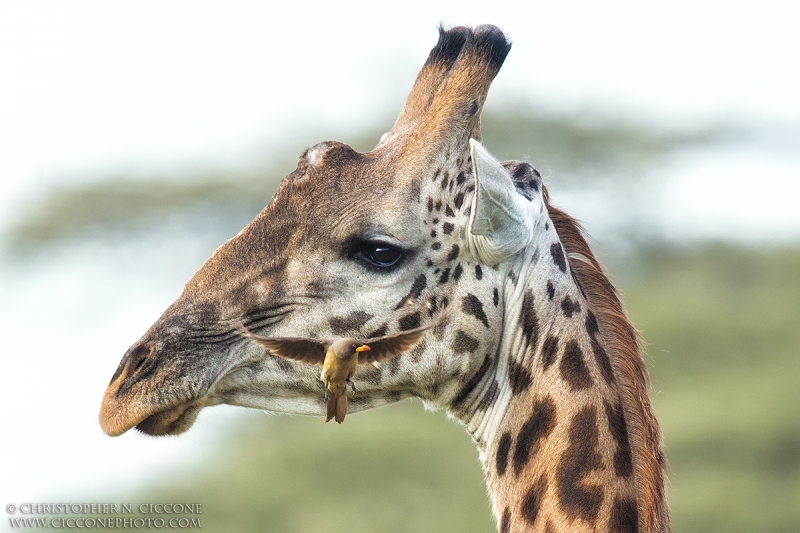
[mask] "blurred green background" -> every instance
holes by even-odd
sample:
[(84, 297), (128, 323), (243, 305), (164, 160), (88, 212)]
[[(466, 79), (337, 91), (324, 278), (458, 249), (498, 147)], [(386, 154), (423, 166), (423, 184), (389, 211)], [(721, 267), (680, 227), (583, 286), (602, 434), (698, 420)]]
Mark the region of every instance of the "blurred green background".
[[(709, 242), (677, 243), (662, 239), (644, 225), (594, 241), (621, 290), (630, 316), (645, 338), (656, 413), (662, 425), (669, 462), (669, 496), (674, 532), (800, 532), (800, 356), (800, 247), (786, 245), (752, 246)], [(462, 428), (441, 413), (426, 412), (418, 401), (408, 401), (376, 411), (354, 415), (342, 426), (324, 425), (320, 419), (269, 416), (254, 412), (238, 421), (202, 464), (170, 470), (129, 495), (131, 501), (201, 502), (203, 530), (226, 532), (308, 531), (343, 532), (494, 531), (476, 449)], [(157, 232), (202, 237), (217, 244), (238, 231), (267, 203), (272, 192), (304, 146), (325, 138), (337, 138), (367, 151), (383, 130), (379, 128), (356, 137), (338, 132), (313, 132), (272, 155), (270, 163), (246, 169), (222, 169), (171, 176), (122, 175), (49, 191), (27, 207), (3, 240), (7, 256), (18, 262), (46, 259), (55, 250), (89, 241), (110, 247), (123, 240), (151, 238)], [(727, 142), (732, 130), (662, 131), (646, 126), (579, 115), (549, 115), (530, 108), (527, 113), (495, 111), (484, 118), (485, 143), (500, 158), (526, 158), (546, 172), (556, 204), (560, 190), (574, 191), (600, 180), (619, 192), (645, 180), (651, 170), (678, 151)]]

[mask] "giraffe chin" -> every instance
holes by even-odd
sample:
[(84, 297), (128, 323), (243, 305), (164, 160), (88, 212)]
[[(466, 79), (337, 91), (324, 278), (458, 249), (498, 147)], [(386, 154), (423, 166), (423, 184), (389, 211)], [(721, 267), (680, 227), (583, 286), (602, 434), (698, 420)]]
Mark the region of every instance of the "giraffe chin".
[(152, 436), (157, 436), (178, 435), (190, 430), (203, 406), (185, 405), (171, 408), (152, 415), (148, 417), (135, 426), (135, 429), (140, 432)]
[(100, 419), (101, 427), (108, 436), (119, 436), (133, 428), (142, 433), (152, 436), (180, 435), (191, 428), (204, 405), (198, 405), (190, 402), (171, 406), (155, 412), (149, 412), (136, 409), (126, 411), (125, 409), (102, 409)]

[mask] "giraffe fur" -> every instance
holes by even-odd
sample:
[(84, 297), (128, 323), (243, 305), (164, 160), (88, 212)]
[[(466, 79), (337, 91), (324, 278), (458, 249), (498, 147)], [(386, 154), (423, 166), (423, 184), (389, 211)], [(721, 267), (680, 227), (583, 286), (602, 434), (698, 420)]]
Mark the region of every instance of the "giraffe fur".
[(124, 355), (103, 397), (99, 422), (106, 433), (116, 436), (132, 428), (151, 435), (181, 434), (191, 427), (202, 408), (223, 403), (282, 413), (325, 415), (317, 367), (276, 357), (237, 334), (239, 325), (261, 335), (330, 338), (380, 336), (421, 326), (447, 306), (451, 312), (411, 350), (376, 367), (360, 367), (352, 378), (359, 391), (350, 401), (351, 413), (415, 397), (461, 421), (476, 443), (499, 532), (565, 532), (598, 531), (663, 533), (669, 530), (661, 435), (648, 398), (649, 384), (638, 335), (627, 318), (617, 294), (572, 217), (552, 206), (541, 176), (528, 162), (495, 160), (480, 145), (480, 114), (490, 86), (512, 45), (497, 27), (442, 29), (396, 123), (371, 152), (359, 153), (343, 143), (329, 141), (307, 148), (265, 209), (237, 235), (219, 247), (188, 283), (182, 294)]

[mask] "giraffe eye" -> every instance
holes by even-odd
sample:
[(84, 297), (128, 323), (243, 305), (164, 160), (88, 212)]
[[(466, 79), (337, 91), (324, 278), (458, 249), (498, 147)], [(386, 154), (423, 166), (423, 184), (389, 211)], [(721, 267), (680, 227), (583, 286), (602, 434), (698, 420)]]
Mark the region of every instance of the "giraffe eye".
[(406, 251), (399, 246), (381, 241), (361, 241), (352, 245), (349, 255), (369, 268), (382, 271), (391, 270), (400, 264), (406, 256)]
[(391, 246), (376, 245), (369, 250), (368, 256), (369, 260), (377, 265), (392, 265), (401, 259), (402, 254), (401, 250)]

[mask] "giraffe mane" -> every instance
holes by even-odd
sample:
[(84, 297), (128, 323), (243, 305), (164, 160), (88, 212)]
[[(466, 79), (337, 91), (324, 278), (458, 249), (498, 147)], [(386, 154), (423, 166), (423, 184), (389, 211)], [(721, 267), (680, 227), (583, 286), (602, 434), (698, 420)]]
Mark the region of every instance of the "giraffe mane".
[(631, 444), (637, 488), (637, 499), (641, 513), (640, 520), (643, 531), (659, 533), (669, 530), (665, 488), (666, 457), (662, 450), (662, 435), (652, 411), (648, 393), (650, 386), (648, 373), (642, 357), (643, 352), (641, 336), (628, 319), (616, 289), (611, 282), (584, 237), (584, 230), (578, 221), (563, 211), (550, 205), (548, 190), (543, 186), (543, 194), (549, 215), (565, 249), (571, 269), (578, 285), (584, 293), (591, 309), (596, 315), (601, 336), (609, 355), (614, 374), (619, 382), (621, 399)]

